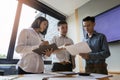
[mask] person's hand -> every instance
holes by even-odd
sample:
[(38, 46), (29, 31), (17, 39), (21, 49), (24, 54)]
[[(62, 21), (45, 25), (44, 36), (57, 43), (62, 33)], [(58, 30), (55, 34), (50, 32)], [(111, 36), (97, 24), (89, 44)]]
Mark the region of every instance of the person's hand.
[(60, 50), (65, 50), (66, 49), (65, 46), (68, 46), (72, 44), (65, 44), (59, 47)]
[(53, 51), (52, 47), (50, 50), (48, 49), (43, 52), (45, 55), (49, 57), (52, 53)]
[(58, 47), (59, 49), (58, 50), (54, 50), (54, 53), (57, 53), (63, 50), (66, 50), (65, 46), (72, 45), (70, 44), (65, 44), (63, 45)]
[(49, 45), (49, 42), (48, 41), (44, 41), (40, 44), (43, 45)]
[(89, 54), (87, 53), (79, 53), (80, 56), (84, 59), (89, 59)]

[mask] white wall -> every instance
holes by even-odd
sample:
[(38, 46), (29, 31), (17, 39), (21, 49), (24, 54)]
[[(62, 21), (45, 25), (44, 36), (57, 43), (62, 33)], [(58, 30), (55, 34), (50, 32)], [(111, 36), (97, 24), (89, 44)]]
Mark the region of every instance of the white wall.
[(109, 71), (112, 72), (120, 72), (120, 61), (119, 63), (120, 59), (120, 42), (116, 42), (118, 43), (111, 43), (109, 44), (111, 55), (107, 60), (108, 66)]
[[(120, 0), (92, 0), (90, 1), (84, 5), (82, 7), (78, 8), (79, 19), (78, 23), (79, 21), (78, 25), (79, 23), (79, 29), (77, 25), (76, 27), (76, 23), (75, 14), (72, 15), (67, 18), (67, 19), (69, 26), (69, 31), (68, 36), (72, 38), (76, 44), (78, 42), (81, 40), (83, 36), (82, 31), (82, 26), (81, 22), (82, 24), (82, 19), (87, 16), (89, 15), (90, 16), (96, 16), (96, 15), (101, 13), (109, 9), (118, 5), (119, 3), (120, 5)], [(107, 60), (108, 66), (108, 70), (111, 72), (120, 72), (120, 64), (119, 60), (120, 56), (120, 42), (116, 43), (109, 44), (110, 49), (111, 53), (111, 55)], [(76, 62), (79, 62), (78, 58)], [(84, 62), (83, 60), (83, 64), (84, 66)], [(81, 32), (76, 32), (79, 31)]]
[(76, 29), (77, 31), (76, 25), (75, 14), (73, 14), (67, 18), (68, 28), (68, 33), (67, 34), (74, 42), (75, 44), (77, 41), (77, 37), (76, 33), (77, 35)]
[[(68, 32), (67, 36), (69, 36), (74, 42), (74, 44), (79, 42), (82, 41), (83, 35), (82, 36), (83, 32), (81, 28), (80, 30), (79, 23), (77, 23), (76, 15), (78, 14), (73, 13), (75, 14), (70, 15), (67, 19), (68, 27)], [(82, 58), (78, 55), (77, 54), (75, 59), (76, 67), (74, 70), (75, 72), (84, 71), (84, 67), (85, 63), (84, 65), (84, 60), (82, 60)], [(81, 35), (80, 36), (80, 34), (81, 34)]]
[[(77, 35), (77, 30), (76, 23), (75, 14), (73, 14), (67, 18), (68, 28), (68, 32), (67, 36), (68, 36), (72, 39), (74, 43), (77, 43), (78, 42)], [(79, 56), (76, 56), (75, 60), (76, 66), (77, 67), (73, 70), (77, 72), (80, 71), (79, 68), (80, 65), (79, 60)]]

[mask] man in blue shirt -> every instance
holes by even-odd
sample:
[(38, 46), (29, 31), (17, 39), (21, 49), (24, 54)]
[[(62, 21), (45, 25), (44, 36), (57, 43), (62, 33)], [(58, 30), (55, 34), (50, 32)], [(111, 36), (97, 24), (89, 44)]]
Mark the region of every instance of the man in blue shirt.
[(107, 41), (105, 35), (97, 32), (94, 30), (95, 22), (95, 18), (93, 17), (88, 16), (84, 18), (83, 21), (83, 27), (86, 33), (85, 35), (85, 39), (87, 42), (92, 51), (89, 53), (83, 54), (85, 53), (80, 53), (80, 56), (84, 59), (86, 60), (86, 66), (85, 68), (86, 72), (93, 73), (108, 74), (107, 68), (107, 64), (105, 63), (106, 57), (107, 59), (110, 55), (110, 53)]

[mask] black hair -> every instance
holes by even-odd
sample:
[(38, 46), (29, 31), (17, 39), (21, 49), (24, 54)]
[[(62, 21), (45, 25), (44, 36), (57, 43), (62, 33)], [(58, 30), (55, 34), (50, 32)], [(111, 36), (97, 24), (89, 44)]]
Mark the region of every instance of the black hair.
[(59, 21), (57, 25), (58, 27), (62, 25), (60, 24), (67, 24), (67, 22), (63, 20), (62, 20), (60, 21)]
[[(31, 26), (33, 28), (40, 28), (40, 24), (44, 21), (48, 21), (47, 22), (49, 21), (45, 18), (40, 16), (41, 17), (36, 18), (33, 22)], [(47, 25), (46, 29), (42, 32), (39, 32), (44, 35), (47, 33), (48, 25)]]
[(95, 17), (91, 16), (88, 16), (84, 18), (83, 21), (90, 21), (95, 23)]

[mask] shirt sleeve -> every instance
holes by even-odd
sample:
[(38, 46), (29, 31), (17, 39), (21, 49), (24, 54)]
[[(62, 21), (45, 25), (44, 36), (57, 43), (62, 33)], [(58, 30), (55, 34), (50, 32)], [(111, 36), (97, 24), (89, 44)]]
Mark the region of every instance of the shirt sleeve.
[[(110, 53), (107, 41), (105, 36), (103, 36), (105, 35), (101, 36), (100, 41), (99, 49), (100, 47), (99, 51), (95, 53), (93, 52), (90, 53), (90, 59), (104, 59), (110, 56)], [(97, 47), (97, 46), (96, 45), (96, 47)]]
[(56, 43), (56, 36), (55, 36), (50, 40), (50, 44), (55, 43)]
[(74, 44), (73, 40), (71, 38), (70, 41), (71, 39), (71, 44)]
[(40, 47), (39, 46), (39, 45), (40, 44), (31, 46), (27, 44), (27, 40), (29, 36), (28, 35), (28, 31), (29, 30), (25, 29), (23, 30), (22, 30), (19, 36), (18, 41), (16, 48), (16, 52), (19, 53), (31, 53), (33, 49)]

